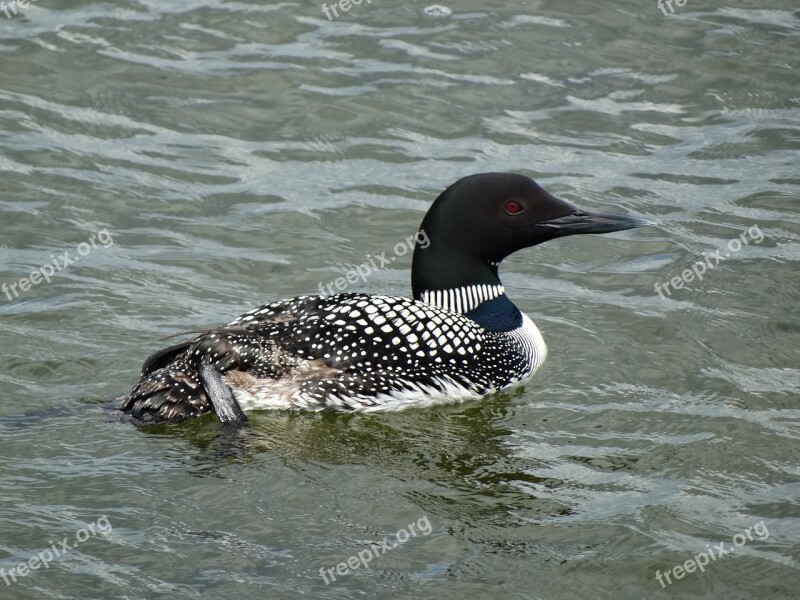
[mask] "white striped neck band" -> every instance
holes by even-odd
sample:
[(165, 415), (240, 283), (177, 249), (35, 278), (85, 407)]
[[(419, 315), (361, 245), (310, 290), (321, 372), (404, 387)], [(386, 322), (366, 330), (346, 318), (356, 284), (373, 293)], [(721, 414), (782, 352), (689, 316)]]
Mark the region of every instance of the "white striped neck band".
[(462, 313), (470, 312), (484, 302), (495, 299), (505, 294), (504, 286), (500, 285), (491, 285), (481, 284), (446, 290), (427, 290), (421, 293), (421, 301), (453, 312)]

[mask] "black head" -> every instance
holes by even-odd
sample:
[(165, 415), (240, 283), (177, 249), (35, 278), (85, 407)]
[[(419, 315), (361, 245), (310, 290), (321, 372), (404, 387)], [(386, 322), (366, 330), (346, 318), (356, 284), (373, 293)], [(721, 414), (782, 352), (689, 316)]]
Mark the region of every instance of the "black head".
[(423, 220), (421, 228), (429, 242), (425, 248), (418, 244), (414, 253), (412, 272), (413, 295), (416, 299), (425, 290), (450, 289), (477, 284), (498, 284), (497, 264), (513, 252), (559, 237), (582, 233), (607, 233), (647, 225), (643, 220), (628, 216), (588, 212), (550, 194), (528, 177), (509, 173), (486, 173), (465, 177), (449, 187), (436, 199)]

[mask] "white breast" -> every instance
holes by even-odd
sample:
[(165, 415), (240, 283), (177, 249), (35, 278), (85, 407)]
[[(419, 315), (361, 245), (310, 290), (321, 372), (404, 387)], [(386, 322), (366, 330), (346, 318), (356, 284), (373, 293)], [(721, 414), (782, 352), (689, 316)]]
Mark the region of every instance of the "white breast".
[(515, 330), (511, 331), (509, 335), (518, 341), (524, 348), (526, 353), (530, 358), (529, 371), (519, 381), (524, 381), (530, 378), (543, 363), (547, 355), (547, 349), (546, 344), (540, 332), (534, 323), (528, 316), (522, 313), (523, 322), (522, 326)]

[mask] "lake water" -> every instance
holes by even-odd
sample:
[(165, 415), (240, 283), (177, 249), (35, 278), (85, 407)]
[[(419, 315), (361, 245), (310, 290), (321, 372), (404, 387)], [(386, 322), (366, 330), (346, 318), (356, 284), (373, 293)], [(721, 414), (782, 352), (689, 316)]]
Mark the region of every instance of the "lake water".
[[(0, 283), (0, 447), (0, 599), (178, 599), (413, 598), (532, 600), (701, 598), (790, 599), (800, 595), (800, 243), (800, 10), (789, 0), (662, 3), (642, 1), (465, 0), (438, 8), (421, 1), (365, 0), (328, 18), (317, 2), (109, 0), (7, 2), (0, 9)], [(173, 342), (165, 336), (218, 325), (260, 303), (311, 292), (411, 236), (437, 192), (461, 176), (482, 171), (512, 171), (533, 176), (552, 192), (587, 208), (636, 214), (656, 222), (652, 227), (609, 235), (566, 238), (520, 252), (505, 262), (502, 274), (510, 297), (537, 322), (549, 346), (549, 359), (526, 388), (465, 404), (369, 416), (276, 412), (252, 413), (253, 430), (234, 440), (210, 417), (178, 426), (140, 429), (107, 408), (134, 383), (146, 355)], [(405, 255), (348, 290), (409, 295), (410, 256)], [(336, 566), (366, 551), (369, 564), (338, 575)], [(49, 264), (51, 280), (21, 281)]]

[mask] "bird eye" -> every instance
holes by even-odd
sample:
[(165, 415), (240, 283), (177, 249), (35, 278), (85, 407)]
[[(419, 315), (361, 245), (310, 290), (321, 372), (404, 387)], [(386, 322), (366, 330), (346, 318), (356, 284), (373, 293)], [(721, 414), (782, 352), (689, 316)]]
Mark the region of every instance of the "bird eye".
[(514, 216), (519, 214), (525, 210), (522, 204), (516, 201), (508, 201), (505, 205), (505, 212), (510, 215)]

